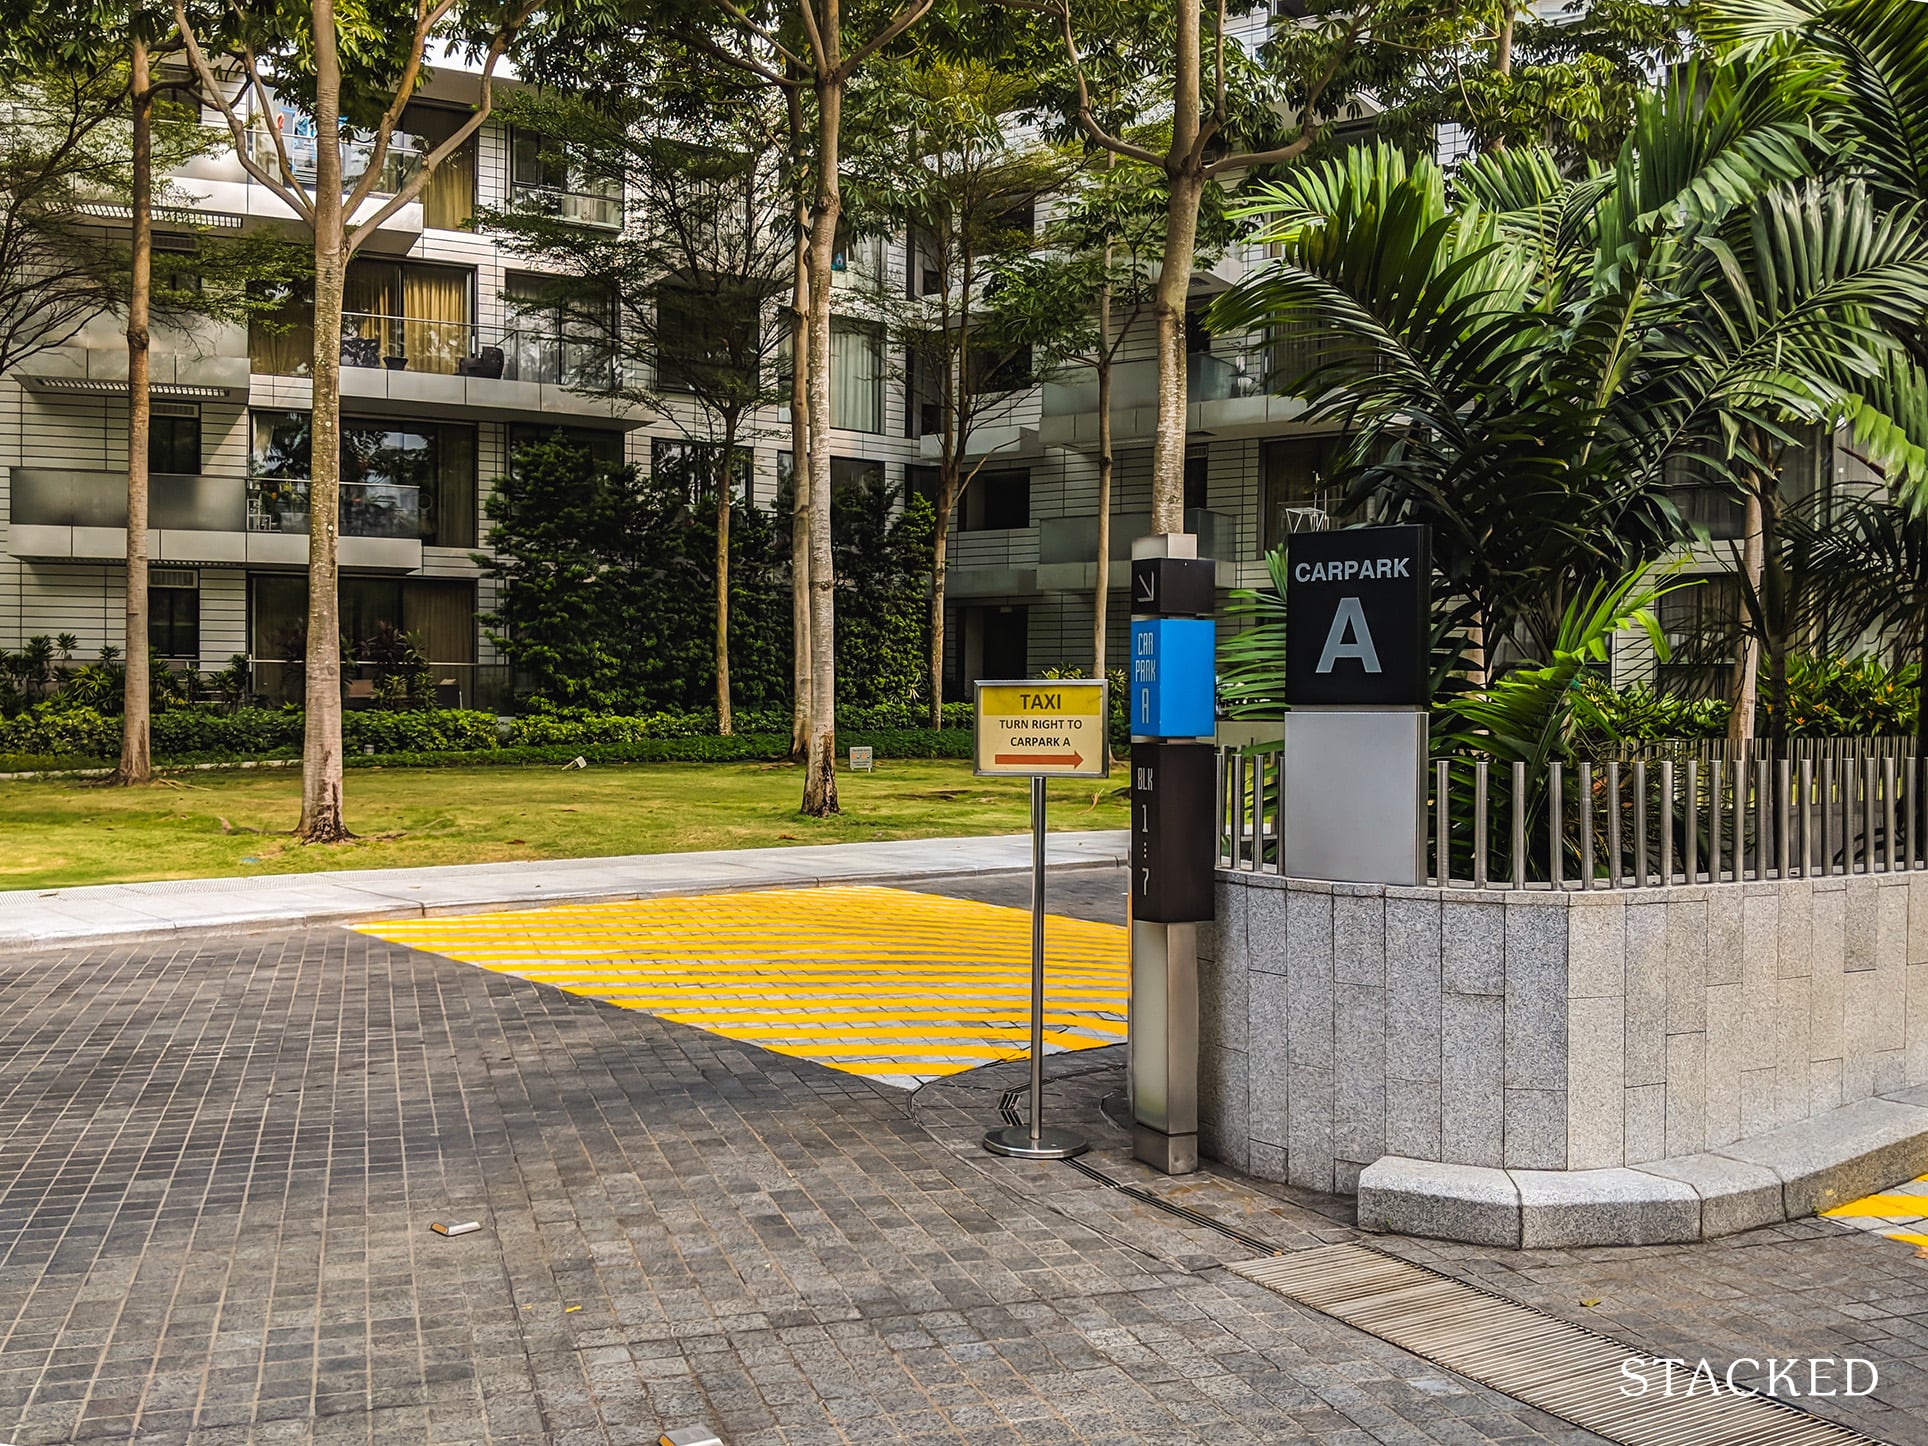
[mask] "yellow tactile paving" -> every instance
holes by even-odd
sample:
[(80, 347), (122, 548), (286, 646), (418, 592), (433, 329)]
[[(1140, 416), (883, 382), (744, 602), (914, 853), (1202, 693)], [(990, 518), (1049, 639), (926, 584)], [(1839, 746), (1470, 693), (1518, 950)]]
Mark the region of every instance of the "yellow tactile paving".
[[(908, 1084), (1023, 1054), (1029, 1043), (1030, 914), (1022, 910), (880, 886), (768, 890), (362, 925), (370, 935), (674, 1020), (778, 1052), (875, 1078)], [(1047, 918), (1046, 1044), (1053, 1051), (1096, 1047), (1124, 1040), (1128, 985), (1127, 934), (1123, 928), (1053, 915)]]
[(1928, 1218), (1928, 1174), (1913, 1181), (1821, 1212), (1821, 1216), (1847, 1226), (1879, 1234), (1902, 1243), (1928, 1250), (1928, 1235), (1920, 1229), (1922, 1221)]

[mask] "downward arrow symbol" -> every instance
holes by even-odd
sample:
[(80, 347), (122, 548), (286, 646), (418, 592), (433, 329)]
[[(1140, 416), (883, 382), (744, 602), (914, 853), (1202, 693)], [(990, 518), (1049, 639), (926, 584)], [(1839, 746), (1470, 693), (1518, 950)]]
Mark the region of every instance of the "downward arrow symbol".
[(1140, 591), (1139, 601), (1147, 603), (1156, 602), (1156, 584), (1153, 575), (1149, 572), (1141, 572), (1137, 579)]

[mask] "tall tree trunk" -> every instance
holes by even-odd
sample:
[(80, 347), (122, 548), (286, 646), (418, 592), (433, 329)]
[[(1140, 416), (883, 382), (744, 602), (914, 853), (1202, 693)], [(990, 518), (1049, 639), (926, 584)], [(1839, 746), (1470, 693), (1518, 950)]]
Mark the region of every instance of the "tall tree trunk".
[(790, 559), (793, 633), (793, 716), (791, 756), (799, 760), (807, 758), (811, 713), (812, 676), (809, 511), (809, 465), (808, 320), (810, 305), (809, 231), (805, 214), (799, 220), (792, 335), (791, 416), (792, 482)]
[(832, 275), (835, 235), (840, 212), (840, 131), (843, 83), (839, 77), (840, 16), (836, 0), (810, 0), (818, 5), (824, 53), (818, 55), (816, 189), (811, 221), (809, 338), (807, 356), (809, 427), (810, 644), (812, 664), (811, 711), (802, 812), (821, 817), (839, 812), (835, 768), (835, 632), (829, 425), (832, 416), (830, 370)]
[(314, 283), (308, 604), (305, 667), (305, 712), (302, 813), (296, 837), (304, 843), (331, 843), (350, 837), (343, 815), (342, 701), (338, 588), (340, 446), (340, 361), (343, 295), (347, 260), (340, 146), (340, 69), (333, 0), (314, 0), (316, 161)]
[(941, 728), (943, 666), (946, 635), (945, 616), (948, 563), (948, 539), (958, 494), (955, 458), (947, 458), (941, 466), (934, 512), (932, 577), (929, 648), (930, 726), (934, 729)]
[(1152, 532), (1173, 533), (1183, 532), (1184, 472), (1187, 441), (1188, 393), (1186, 319), (1191, 275), (1196, 248), (1197, 216), (1204, 183), (1195, 166), (1187, 165), (1170, 176), (1166, 235), (1161, 270), (1154, 297), (1157, 364), (1156, 422), (1152, 455)]
[(134, 40), (131, 55), (132, 176), (131, 277), (126, 333), (128, 349), (128, 431), (123, 720), (121, 752), (115, 779), (123, 785), (151, 782), (150, 723), (150, 658), (148, 586), (149, 442), (151, 426), (150, 331), (152, 239), (152, 93), (148, 50), (144, 41)]
[(730, 534), (733, 500), (733, 466), (738, 419), (733, 411), (724, 417), (724, 440), (717, 478), (715, 572), (715, 634), (714, 657), (718, 730), (722, 737), (733, 733), (729, 651)]
[(1110, 585), (1110, 534), (1114, 457), (1111, 409), (1113, 370), (1110, 346), (1110, 292), (1108, 287), (1101, 291), (1098, 304), (1100, 339), (1096, 368), (1098, 428), (1098, 471), (1093, 644), (1093, 678), (1102, 680), (1107, 676), (1108, 648), (1107, 628)]
[(1761, 604), (1764, 551), (1763, 516), (1760, 488), (1768, 484), (1758, 477), (1752, 479), (1746, 497), (1742, 567), (1750, 600), (1743, 603), (1750, 615), (1741, 631), (1733, 675), (1732, 702), (1727, 737), (1737, 750), (1751, 745), (1756, 735), (1760, 641), (1764, 623)]
[(1495, 70), (1501, 77), (1510, 77), (1512, 66), (1517, 13), (1514, 0), (1502, 0), (1502, 11), (1497, 38), (1495, 60)]

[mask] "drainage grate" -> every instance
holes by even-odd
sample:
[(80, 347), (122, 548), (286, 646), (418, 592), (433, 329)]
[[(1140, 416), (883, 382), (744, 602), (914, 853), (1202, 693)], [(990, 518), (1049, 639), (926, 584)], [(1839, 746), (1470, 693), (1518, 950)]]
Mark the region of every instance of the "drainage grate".
[(1228, 1268), (1259, 1284), (1488, 1387), (1625, 1446), (1880, 1446), (1876, 1440), (1757, 1393), (1685, 1396), (1682, 1375), (1671, 1398), (1652, 1390), (1637, 1399), (1622, 1394), (1624, 1361), (1657, 1368), (1658, 1358), (1641, 1354), (1595, 1332), (1379, 1251), (1349, 1243), (1245, 1262)]

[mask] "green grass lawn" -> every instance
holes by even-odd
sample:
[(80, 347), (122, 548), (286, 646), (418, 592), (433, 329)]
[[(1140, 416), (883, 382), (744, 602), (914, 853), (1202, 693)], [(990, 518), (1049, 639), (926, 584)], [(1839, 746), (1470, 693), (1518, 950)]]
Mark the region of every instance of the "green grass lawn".
[[(799, 814), (802, 772), (791, 764), (641, 764), (562, 769), (545, 766), (350, 770), (346, 780), (347, 818), (358, 839), (335, 846), (299, 846), (288, 836), (299, 814), (299, 769), (181, 773), (140, 789), (120, 789), (87, 780), (0, 781), (0, 889), (242, 874), (445, 864), (1019, 832), (1029, 826), (1026, 781), (974, 778), (966, 761), (882, 761), (874, 774), (839, 774), (841, 815), (822, 821)], [(1051, 785), (1051, 824), (1056, 829), (1123, 828), (1129, 820), (1123, 769), (1111, 779)]]

